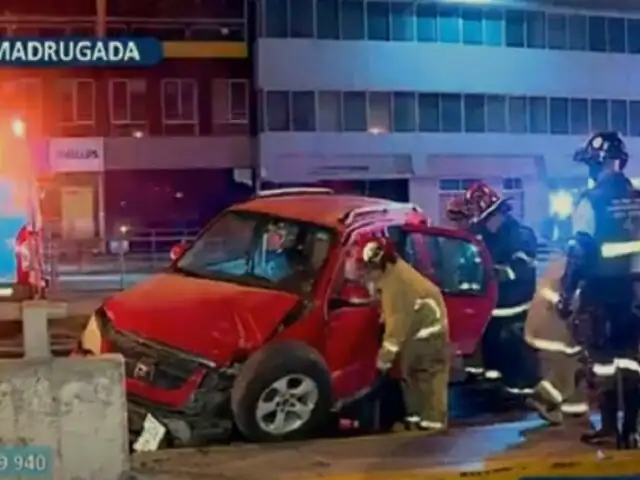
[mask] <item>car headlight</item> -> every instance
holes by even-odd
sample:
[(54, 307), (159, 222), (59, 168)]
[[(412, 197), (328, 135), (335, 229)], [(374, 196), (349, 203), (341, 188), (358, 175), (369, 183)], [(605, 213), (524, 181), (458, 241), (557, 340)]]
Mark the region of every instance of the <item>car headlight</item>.
[(87, 324), (82, 334), (80, 341), (80, 347), (85, 351), (97, 355), (101, 354), (102, 336), (97, 315), (94, 313)]

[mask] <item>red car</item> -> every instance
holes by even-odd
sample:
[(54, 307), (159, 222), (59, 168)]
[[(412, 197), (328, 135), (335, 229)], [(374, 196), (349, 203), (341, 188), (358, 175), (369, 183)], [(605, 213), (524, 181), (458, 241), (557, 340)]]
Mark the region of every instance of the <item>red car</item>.
[[(375, 363), (382, 333), (379, 307), (366, 285), (350, 272), (349, 252), (359, 235), (368, 232), (391, 237), (404, 258), (439, 283), (444, 292), (449, 312), (451, 338), (460, 361), (456, 366), (463, 371), (464, 359), (475, 353), (497, 298), (496, 284), (491, 275), (489, 255), (482, 244), (465, 232), (430, 226), (417, 207), (381, 199), (336, 194), (326, 189), (292, 189), (264, 192), (252, 200), (233, 206), (209, 223), (190, 246), (174, 246), (169, 270), (108, 299), (92, 318), (80, 343), (84, 352), (120, 352), (125, 358), (132, 431), (148, 436), (148, 430), (165, 431), (180, 445), (228, 435), (235, 426), (244, 437), (256, 441), (274, 441), (301, 437), (326, 424), (335, 412), (371, 412), (364, 405), (381, 404)], [(384, 408), (388, 421), (403, 412)]]

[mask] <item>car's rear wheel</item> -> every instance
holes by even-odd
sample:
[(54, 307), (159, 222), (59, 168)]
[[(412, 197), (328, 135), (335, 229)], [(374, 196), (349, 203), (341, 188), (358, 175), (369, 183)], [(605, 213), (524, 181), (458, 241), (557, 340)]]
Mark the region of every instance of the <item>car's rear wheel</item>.
[(234, 417), (238, 429), (248, 440), (261, 442), (278, 441), (302, 438), (315, 432), (328, 417), (332, 404), (331, 381), (329, 372), (320, 356), (315, 351), (303, 344), (296, 342), (284, 342), (271, 345), (253, 355), (244, 365), (233, 387), (231, 400)]

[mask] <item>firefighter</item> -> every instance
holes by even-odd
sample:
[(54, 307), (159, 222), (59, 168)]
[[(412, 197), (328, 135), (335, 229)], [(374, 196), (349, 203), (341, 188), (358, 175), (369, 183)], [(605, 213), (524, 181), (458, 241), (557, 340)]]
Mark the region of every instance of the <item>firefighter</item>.
[(447, 412), (450, 354), (446, 308), (442, 294), (436, 285), (420, 274), (398, 256), (389, 240), (384, 238), (377, 238), (365, 242), (362, 251), (362, 258), (369, 276), (380, 293), (383, 323), (385, 327), (382, 345), (378, 357), (378, 368), (382, 374), (386, 373), (398, 355), (400, 359), (403, 394), (406, 409), (405, 428), (434, 431), (447, 428)]
[(525, 322), (525, 341), (537, 351), (539, 370), (541, 380), (534, 389), (533, 393), (527, 400), (527, 404), (538, 412), (543, 419), (553, 425), (561, 424), (566, 416), (581, 418), (588, 413), (586, 376), (581, 364), (582, 348), (577, 344), (572, 331), (559, 315), (555, 306), (559, 298), (560, 280), (565, 268), (566, 261), (561, 259), (551, 263), (539, 283)]
[[(595, 133), (574, 156), (575, 161), (587, 165), (590, 177), (596, 185), (581, 196), (572, 217), (573, 236), (568, 245), (567, 262), (561, 281), (561, 289), (557, 309), (562, 318), (573, 321), (576, 334), (586, 349), (595, 378), (600, 400), (601, 428), (582, 435), (582, 441), (589, 443), (597, 443), (614, 438), (621, 448), (635, 448), (639, 403), (638, 374), (640, 370), (638, 360), (640, 313), (640, 287), (640, 195), (623, 172), (628, 160), (628, 153), (624, 142), (617, 132)], [(618, 401), (624, 405), (622, 428), (618, 426)], [(580, 308), (575, 316), (572, 300), (580, 291)], [(619, 399), (618, 388), (623, 395)]]
[(461, 195), (453, 198), (449, 201), (446, 207), (446, 217), (455, 227), (464, 230), (469, 230), (471, 220), (473, 216), (470, 206), (465, 200), (465, 196)]
[(476, 183), (465, 192), (465, 199), (474, 213), (471, 226), (482, 233), (482, 238), (492, 258), (498, 283), (498, 301), (483, 337), (482, 352), (485, 377), (491, 379), (500, 378), (508, 391), (515, 394), (530, 394), (537, 379), (537, 366), (534, 353), (524, 340), (524, 326), (526, 315), (536, 287), (536, 270), (535, 261), (537, 242), (534, 232), (520, 223), (510, 214), (511, 208), (506, 198), (502, 198), (486, 184)]

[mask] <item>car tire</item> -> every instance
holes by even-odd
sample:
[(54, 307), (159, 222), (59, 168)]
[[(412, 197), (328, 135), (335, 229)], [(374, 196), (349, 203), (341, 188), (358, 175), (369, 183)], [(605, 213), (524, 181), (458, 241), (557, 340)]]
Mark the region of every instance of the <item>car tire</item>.
[[(286, 341), (272, 344), (252, 355), (243, 366), (234, 384), (231, 394), (231, 405), (236, 425), (241, 434), (248, 440), (256, 442), (273, 442), (291, 440), (307, 437), (318, 430), (328, 417), (333, 403), (331, 375), (323, 359), (316, 351), (301, 343)], [(290, 424), (278, 429), (275, 424), (278, 415)], [(308, 407), (300, 414), (287, 410), (301, 405)], [(280, 413), (273, 407), (280, 402)], [(258, 407), (266, 413), (259, 415)]]

